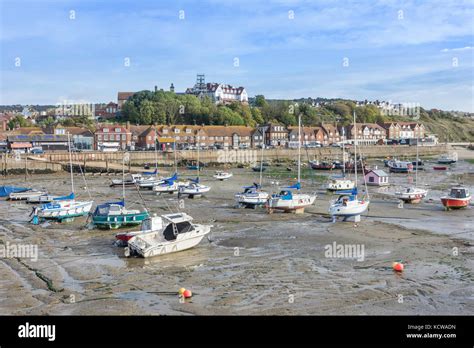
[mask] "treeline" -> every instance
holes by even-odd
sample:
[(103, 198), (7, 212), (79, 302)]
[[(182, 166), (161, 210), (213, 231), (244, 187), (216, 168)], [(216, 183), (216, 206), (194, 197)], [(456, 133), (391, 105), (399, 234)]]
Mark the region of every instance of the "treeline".
[(327, 105), (315, 107), (310, 104), (284, 100), (280, 101), (267, 101), (263, 95), (256, 96), (252, 104), (248, 106), (236, 102), (229, 105), (216, 105), (210, 98), (206, 97), (201, 99), (193, 95), (181, 95), (160, 90), (155, 92), (151, 91), (142, 91), (135, 94), (123, 105), (121, 117), (122, 121), (128, 121), (134, 124), (195, 124), (218, 125), (245, 125), (252, 126), (269, 122), (277, 122), (288, 126), (297, 124), (297, 116), (301, 113), (303, 125), (318, 125), (322, 122), (337, 122), (341, 124), (349, 124), (352, 120), (352, 112), (356, 111), (358, 122), (382, 122), (387, 120), (375, 105), (356, 106), (352, 101), (337, 101)]

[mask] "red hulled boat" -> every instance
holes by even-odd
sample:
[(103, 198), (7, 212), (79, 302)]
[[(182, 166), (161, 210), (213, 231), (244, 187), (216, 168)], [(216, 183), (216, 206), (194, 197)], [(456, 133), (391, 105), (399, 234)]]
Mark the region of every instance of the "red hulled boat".
[(471, 196), (467, 188), (463, 187), (453, 187), (450, 192), (448, 196), (441, 197), (442, 204), (445, 206), (446, 210), (463, 208), (468, 206), (471, 200)]

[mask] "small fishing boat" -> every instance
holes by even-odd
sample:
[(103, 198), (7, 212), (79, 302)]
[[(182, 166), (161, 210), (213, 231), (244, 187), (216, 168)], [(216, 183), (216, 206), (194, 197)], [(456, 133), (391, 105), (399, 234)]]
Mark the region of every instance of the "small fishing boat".
[(440, 164), (452, 164), (457, 162), (458, 158), (458, 156), (456, 152), (451, 152), (453, 153), (445, 154), (444, 154), (439, 157), (437, 162)]
[(350, 161), (346, 163), (345, 164), (345, 171), (348, 173), (355, 173), (356, 170), (358, 174), (359, 173), (363, 173), (364, 174), (371, 170), (370, 169), (363, 161), (359, 160), (356, 164), (354, 161)]
[(140, 225), (143, 221), (149, 217), (148, 211), (130, 210), (125, 207), (125, 202), (124, 200), (116, 202), (110, 202), (98, 205), (95, 210), (92, 216), (92, 222), (97, 228), (116, 229), (122, 227)]
[(126, 186), (134, 186), (143, 180), (143, 176), (140, 174), (131, 174), (129, 178), (127, 179), (112, 179), (112, 184), (111, 182), (110, 187), (121, 186), (125, 185)]
[(193, 247), (200, 243), (204, 236), (210, 232), (212, 226), (192, 223), (193, 218), (187, 214), (183, 213), (177, 213), (175, 214), (169, 214), (156, 217), (144, 221), (142, 228), (145, 232), (137, 234), (128, 240), (128, 248), (131, 257), (135, 255), (145, 258), (172, 253), (185, 250)]
[(404, 190), (395, 192), (395, 196), (400, 200), (401, 200), (406, 203), (416, 204), (421, 202), (426, 196), (428, 192), (427, 190), (415, 187), (409, 187)]
[(25, 192), (31, 190), (30, 188), (17, 187), (13, 186), (0, 186), (0, 197), (10, 197), (8, 196), (12, 193), (18, 193)]
[(46, 193), (45, 191), (35, 190), (28, 190), (30, 191), (20, 192), (13, 192), (9, 194), (8, 199), (8, 200), (15, 201), (29, 201), (30, 197), (32, 199), (38, 199), (38, 198)]
[(192, 182), (188, 185), (179, 187), (179, 192), (178, 190), (179, 195), (188, 195), (191, 199), (195, 196), (201, 196), (201, 195), (210, 191), (211, 187), (204, 185), (200, 184), (199, 179), (199, 178), (195, 179), (190, 181)]
[(464, 187), (459, 186), (451, 188), (450, 193), (446, 196), (441, 197), (442, 203), (446, 210), (464, 208), (468, 206), (471, 200), (471, 196), (468, 189)]
[(261, 189), (261, 185), (255, 183), (251, 186), (244, 187), (244, 191), (240, 193), (235, 194), (235, 199), (238, 205), (244, 207), (253, 208), (264, 205), (269, 200), (270, 194), (266, 192)]
[(335, 165), (334, 163), (324, 162), (314, 161), (310, 161), (310, 165), (313, 170), (331, 170), (335, 169)]
[(395, 173), (408, 173), (413, 171), (413, 166), (412, 162), (393, 160), (388, 162), (389, 171)]
[(433, 169), (439, 171), (443, 171), (449, 169), (445, 166), (433, 166)]
[(217, 172), (213, 175), (213, 179), (214, 178), (218, 180), (223, 181), (228, 179), (232, 177), (234, 175), (230, 172), (220, 171), (215, 171)]

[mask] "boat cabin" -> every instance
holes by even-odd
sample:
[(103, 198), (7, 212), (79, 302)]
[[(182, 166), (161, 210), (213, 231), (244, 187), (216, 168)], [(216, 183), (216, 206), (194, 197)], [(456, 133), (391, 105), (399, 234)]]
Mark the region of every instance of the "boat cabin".
[(194, 230), (194, 225), (190, 222), (192, 221), (192, 217), (184, 213), (179, 213), (177, 214), (173, 214), (163, 215), (163, 219), (168, 222), (168, 224), (163, 231), (163, 237), (168, 241), (174, 240), (177, 238), (178, 234), (190, 232)]
[(468, 198), (469, 196), (469, 190), (463, 187), (453, 187), (455, 188), (451, 188), (451, 190), (449, 196), (453, 198)]

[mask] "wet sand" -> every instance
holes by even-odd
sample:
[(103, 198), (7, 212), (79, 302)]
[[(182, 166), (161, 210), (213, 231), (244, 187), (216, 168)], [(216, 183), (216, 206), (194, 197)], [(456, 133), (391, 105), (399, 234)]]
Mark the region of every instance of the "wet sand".
[[(447, 173), (428, 170), (420, 173), (419, 183), (432, 188), (425, 203), (398, 208), (398, 201), (389, 195), (396, 187), (384, 189), (370, 187), (371, 207), (356, 227), (353, 222), (332, 223), (327, 214), (329, 201), (335, 197), (325, 193), (320, 181), (308, 179), (303, 182), (303, 191), (318, 192), (317, 202), (302, 215), (278, 213), (270, 215), (263, 209), (237, 209), (232, 196), (244, 186), (258, 180), (258, 174), (248, 169), (232, 169), (235, 177), (225, 182), (213, 182), (210, 169), (204, 172), (203, 182), (212, 185), (211, 193), (200, 199), (184, 199), (184, 211), (193, 216), (196, 222), (214, 225), (209, 240), (205, 239), (194, 249), (151, 259), (125, 258), (122, 249), (114, 246), (114, 231), (88, 229), (85, 218), (69, 223), (34, 226), (28, 223), (31, 205), (0, 200), (0, 240), (4, 243), (38, 244), (40, 254), (37, 263), (27, 259), (0, 259), (0, 311), (5, 314), (51, 315), (55, 314), (180, 315), (192, 314), (205, 315), (219, 314), (308, 315), (366, 314), (371, 315), (472, 314), (474, 310), (473, 261), (474, 246), (473, 207), (462, 210), (445, 212), (438, 198), (454, 183), (461, 181), (473, 191), (474, 177), (465, 173), (472, 171), (472, 165), (460, 161)], [(86, 177), (90, 192), (96, 203), (121, 198), (121, 188), (108, 188), (110, 177)], [(363, 244), (365, 249), (365, 261), (325, 257), (325, 245), (334, 243), (341, 244)], [(30, 177), (29, 186), (46, 189), (56, 194), (69, 194), (69, 179), (67, 174)], [(151, 191), (141, 191), (146, 205), (151, 212), (161, 214), (176, 210), (178, 202), (176, 195), (155, 196)], [(127, 201), (130, 207), (140, 207), (142, 202), (134, 189), (127, 188)], [(193, 298), (182, 303), (175, 294), (180, 287), (190, 288), (194, 293)], [(268, 190), (277, 191), (276, 181), (282, 184), (289, 180), (270, 178), (265, 175), (264, 184)], [(390, 179), (394, 185), (408, 184), (409, 175), (391, 174)], [(8, 184), (25, 185), (24, 178), (19, 176), (0, 180), (0, 185)], [(402, 259), (406, 269), (401, 275), (391, 270), (391, 263)], [(76, 176), (79, 198), (88, 198), (82, 179)], [(453, 248), (458, 248), (459, 254), (453, 256)], [(196, 173), (182, 171), (188, 176)]]

